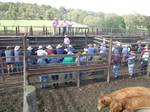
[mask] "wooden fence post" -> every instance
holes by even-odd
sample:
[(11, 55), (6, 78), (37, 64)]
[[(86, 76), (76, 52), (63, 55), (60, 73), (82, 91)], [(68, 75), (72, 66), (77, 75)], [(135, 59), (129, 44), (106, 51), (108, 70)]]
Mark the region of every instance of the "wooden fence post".
[[(77, 87), (80, 88), (80, 71), (77, 71), (76, 80), (77, 78)], [(77, 66), (80, 66), (80, 54), (78, 54), (77, 57)]]
[(16, 25), (16, 37), (18, 34), (18, 27)]
[(21, 27), (17, 26), (18, 30), (18, 33), (20, 33), (20, 28)]
[(33, 35), (33, 29), (31, 25), (30, 28), (30, 35)]
[(23, 97), (24, 95), (23, 100), (23, 112), (30, 112), (28, 110), (29, 106), (27, 102), (27, 98), (28, 92), (26, 86), (28, 85), (27, 76), (27, 68), (26, 61), (27, 63), (26, 58), (26, 43), (27, 45), (26, 41), (27, 37), (27, 32), (24, 37), (23, 35), (22, 41), (23, 39), (23, 47), (24, 51), (23, 60), (23, 85), (24, 93)]
[(38, 107), (36, 99), (36, 88), (35, 87), (30, 85), (31, 86), (25, 86), (25, 90), (24, 95), (25, 99), (24, 100), (24, 104), (25, 108), (23, 108), (23, 112), (38, 112)]
[(85, 34), (85, 45), (86, 47), (88, 43), (87, 42), (87, 37), (88, 39), (87, 34)]
[(59, 27), (59, 35), (61, 35), (61, 27)]
[(45, 26), (43, 26), (43, 34), (45, 35), (46, 34), (45, 30)]
[(108, 84), (110, 82), (110, 78), (111, 68), (111, 63), (112, 51), (112, 38), (110, 38), (109, 49), (108, 64), (109, 64), (108, 69), (107, 80)]
[(45, 28), (45, 32), (47, 36), (48, 35), (48, 31), (46, 26)]
[(5, 36), (7, 33), (7, 28), (8, 27), (4, 26), (4, 32)]

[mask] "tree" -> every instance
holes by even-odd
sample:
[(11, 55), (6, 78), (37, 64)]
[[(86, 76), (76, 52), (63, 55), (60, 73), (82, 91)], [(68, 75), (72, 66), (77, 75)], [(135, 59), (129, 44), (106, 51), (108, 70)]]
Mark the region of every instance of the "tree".
[(104, 20), (102, 18), (96, 17), (89, 15), (90, 16), (86, 16), (83, 21), (83, 23), (87, 25), (92, 26), (102, 27), (103, 26), (103, 22)]

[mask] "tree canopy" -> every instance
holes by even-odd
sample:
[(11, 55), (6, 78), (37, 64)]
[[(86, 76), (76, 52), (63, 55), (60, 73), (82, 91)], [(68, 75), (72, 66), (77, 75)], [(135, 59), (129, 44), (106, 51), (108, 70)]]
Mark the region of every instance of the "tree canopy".
[(150, 31), (150, 21), (149, 23), (150, 17), (148, 16), (146, 16), (135, 13), (136, 14), (132, 14), (121, 16), (114, 14), (108, 14), (101, 12), (97, 12), (87, 11), (79, 9), (66, 9), (66, 8), (61, 6), (59, 9), (56, 8), (49, 5), (41, 5), (25, 3), (14, 3), (8, 2), (6, 3), (0, 2), (0, 14), (1, 20), (50, 20), (48, 19), (52, 20), (55, 17), (59, 19), (60, 20), (66, 19), (72, 21), (82, 24), (89, 25), (87, 26), (105, 27), (118, 28), (132, 30), (130, 31), (137, 29), (146, 29)]

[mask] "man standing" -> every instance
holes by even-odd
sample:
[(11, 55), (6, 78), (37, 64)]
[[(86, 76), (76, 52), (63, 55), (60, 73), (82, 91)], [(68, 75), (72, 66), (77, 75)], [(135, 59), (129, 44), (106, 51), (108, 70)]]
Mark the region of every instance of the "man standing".
[(118, 79), (119, 71), (119, 66), (121, 59), (120, 52), (119, 54), (118, 46), (116, 46), (113, 51), (112, 60), (113, 68), (113, 72), (115, 79)]
[(70, 44), (70, 40), (67, 34), (66, 36), (65, 34), (64, 39), (64, 43), (63, 41), (65, 48), (68, 48)]
[(57, 17), (56, 19), (55, 17), (52, 21), (53, 34), (54, 36), (56, 34), (56, 30), (59, 24)]
[(67, 30), (68, 24), (66, 20), (64, 18), (63, 24), (62, 22), (63, 32), (63, 37), (65, 35)]
[(149, 54), (148, 50), (148, 46), (145, 46), (142, 51), (141, 54), (141, 73), (142, 75), (146, 74), (148, 64)]

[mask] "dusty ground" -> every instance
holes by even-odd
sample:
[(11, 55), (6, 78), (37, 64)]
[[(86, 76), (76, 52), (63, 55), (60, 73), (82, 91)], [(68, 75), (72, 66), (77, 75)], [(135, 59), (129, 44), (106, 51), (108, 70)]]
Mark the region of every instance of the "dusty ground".
[[(133, 79), (126, 78), (124, 79), (120, 79), (116, 81), (115, 80), (113, 81), (109, 84), (105, 82), (97, 82), (93, 84), (87, 84), (80, 87), (82, 88), (79, 89), (74, 86), (75, 87), (70, 87), (54, 89), (46, 89), (38, 90), (38, 96), (39, 112), (98, 112), (97, 108), (96, 107), (97, 100), (99, 96), (105, 94), (110, 93), (121, 88), (133, 86), (139, 86), (150, 87), (150, 77), (148, 78), (145, 76), (140, 76)], [(106, 110), (105, 112), (107, 112)]]
[[(127, 77), (123, 79), (114, 80), (109, 84), (104, 81), (97, 82), (93, 81), (91, 81), (83, 85), (82, 85), (80, 89), (77, 88), (76, 85), (69, 87), (53, 89), (38, 89), (37, 91), (37, 95), (39, 108), (39, 112), (98, 112), (97, 108), (96, 107), (97, 100), (99, 96), (105, 94), (110, 93), (121, 88), (132, 86), (141, 86), (150, 87), (150, 77), (148, 78), (145, 76), (138, 76), (137, 78), (131, 79), (127, 78)], [(23, 93), (22, 89), (18, 89), (20, 88), (13, 90), (7, 90), (7, 88), (4, 92), (0, 92), (0, 112), (22, 112), (23, 98)], [(109, 112), (107, 111), (102, 111), (105, 112)]]
[(14, 89), (16, 90), (12, 89), (14, 90), (6, 90), (0, 93), (0, 112), (22, 112), (23, 97), (23, 90), (21, 89)]

